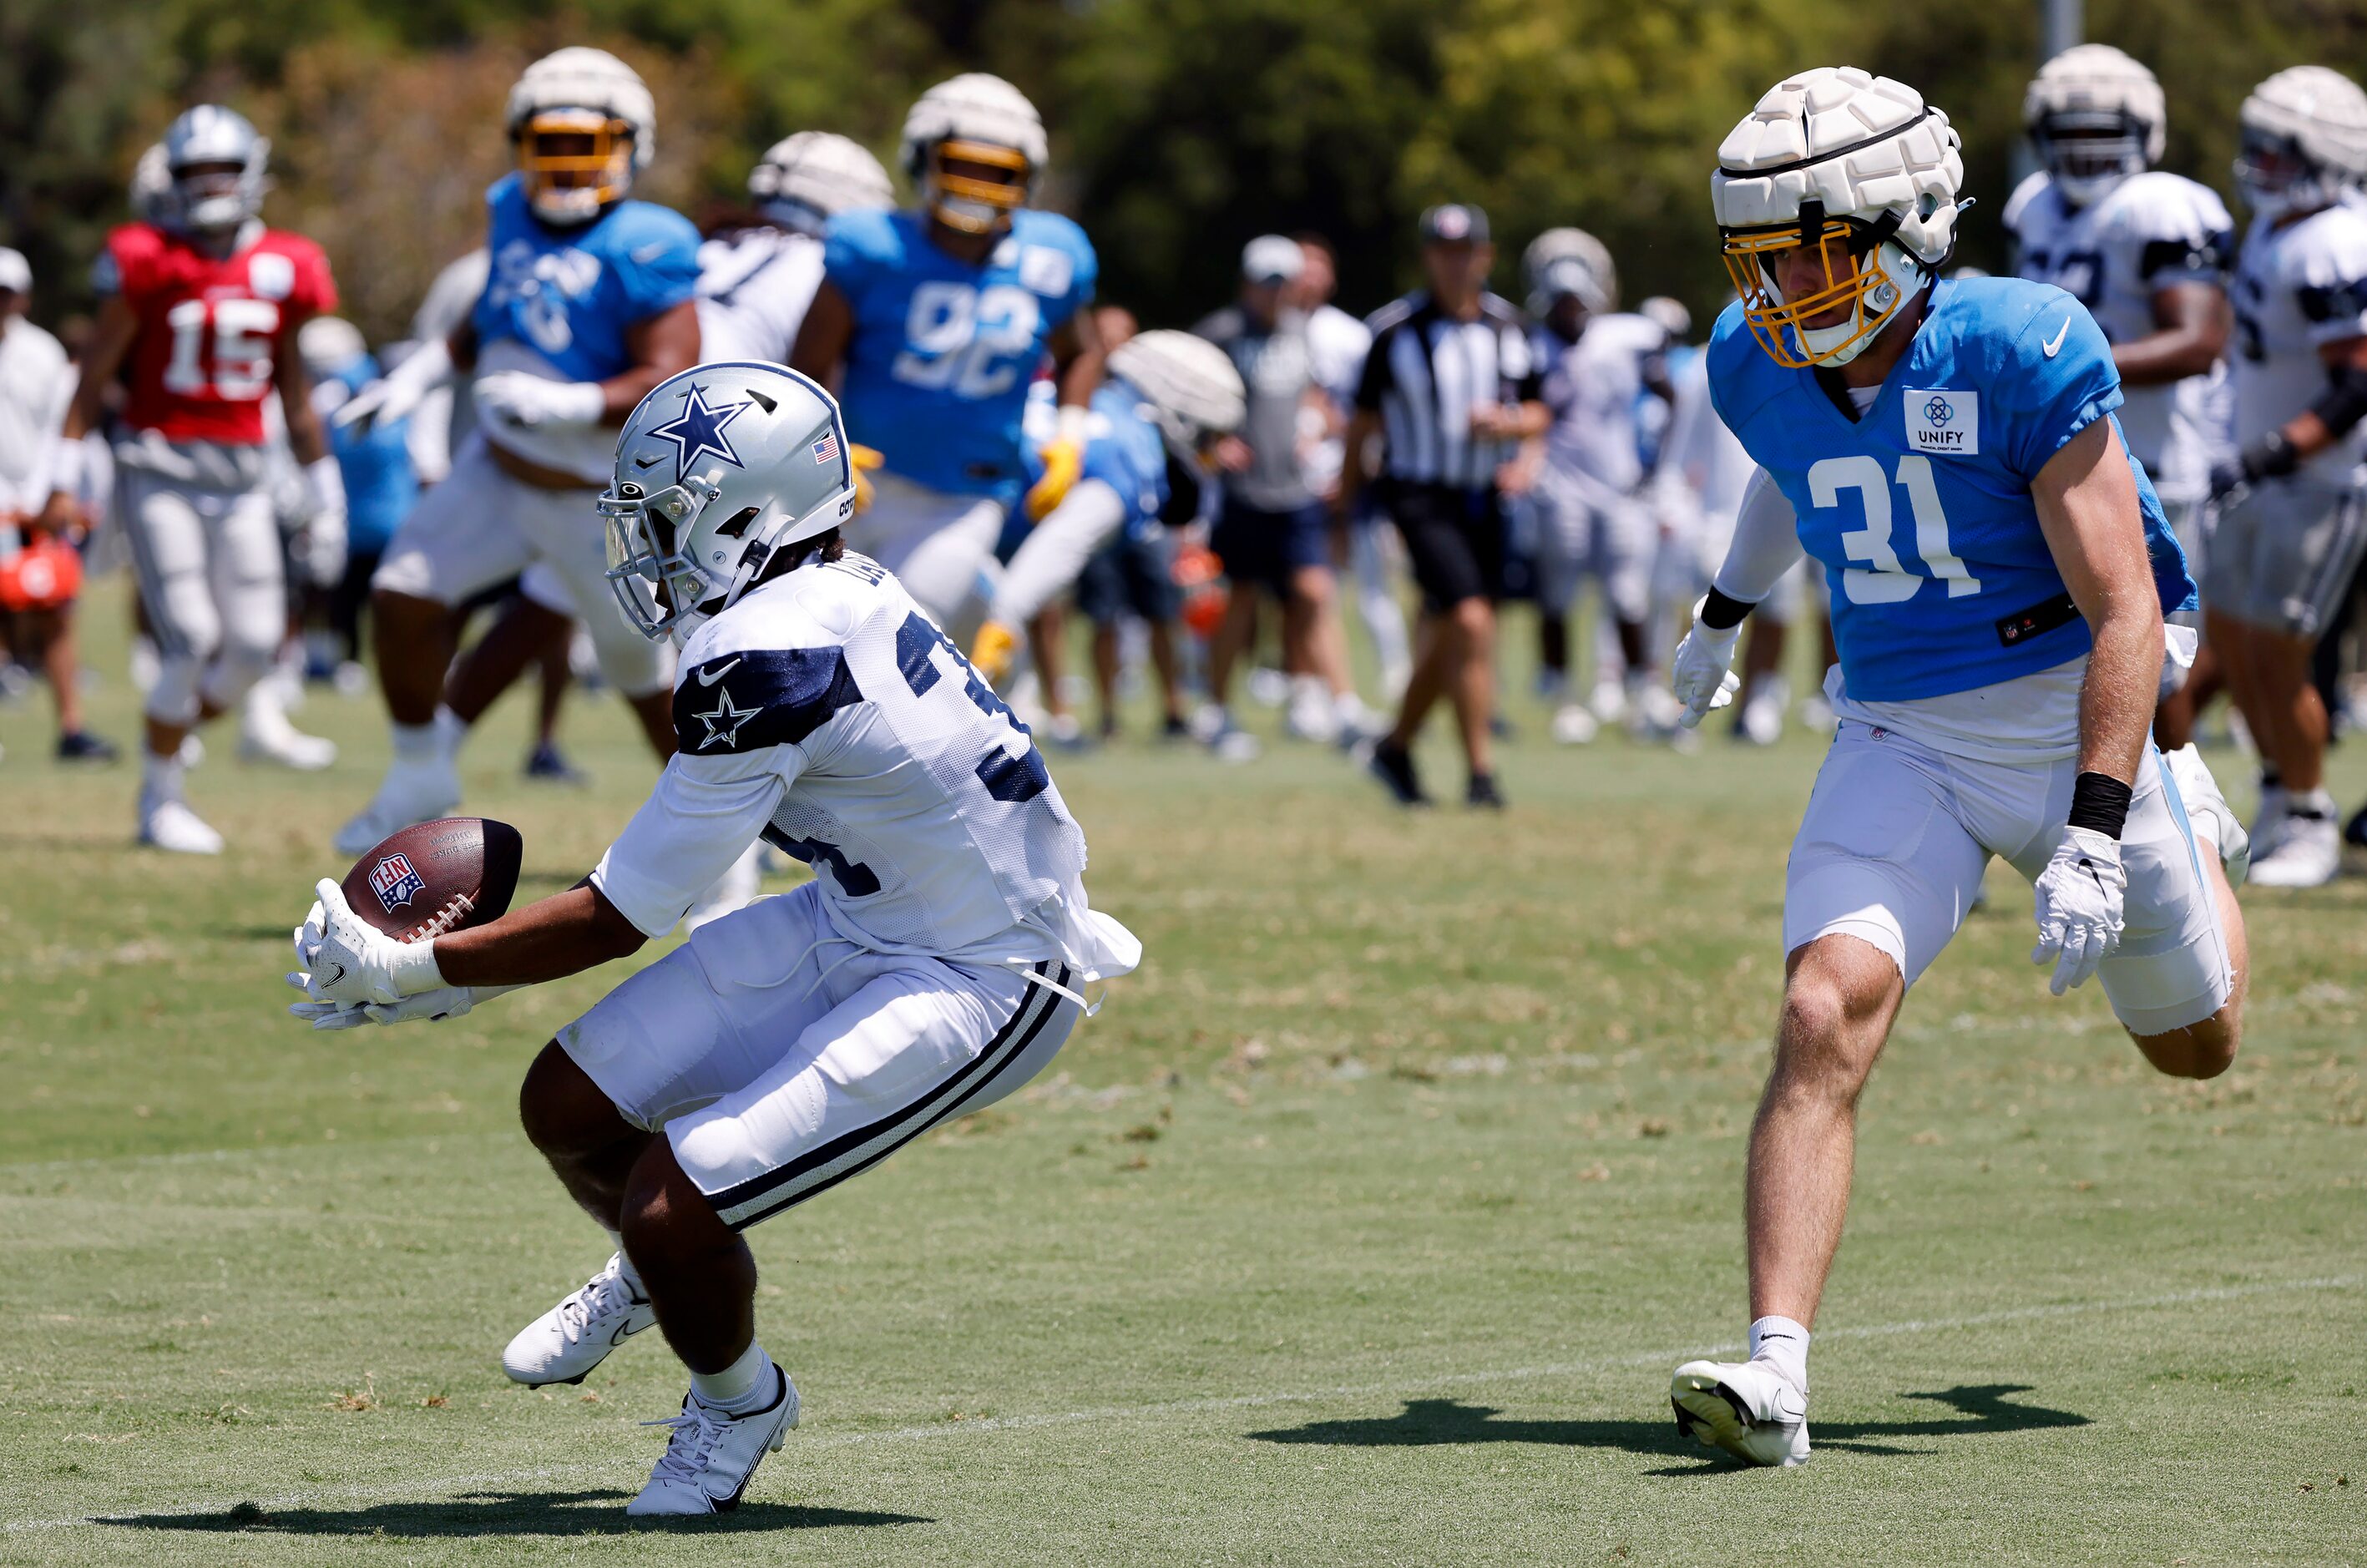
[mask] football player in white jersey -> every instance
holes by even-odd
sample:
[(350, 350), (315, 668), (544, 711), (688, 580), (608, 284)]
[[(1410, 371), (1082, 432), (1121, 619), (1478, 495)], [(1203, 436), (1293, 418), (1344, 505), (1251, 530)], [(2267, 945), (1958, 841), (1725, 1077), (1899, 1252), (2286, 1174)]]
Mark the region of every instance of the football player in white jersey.
[[(1639, 492), (1645, 478), (1637, 414), (1642, 396), (1672, 397), (1662, 358), (1670, 338), (1666, 327), (1638, 313), (1617, 312), (1617, 277), (1606, 247), (1582, 230), (1548, 229), (1533, 241), (1522, 259), (1536, 356), (1544, 379), (1544, 400), (1552, 415), (1531, 494), (1536, 517), (1543, 665), (1556, 677), (1569, 673), (1567, 619), (1580, 576), (1594, 575), (1615, 629), (1631, 699), (1640, 699), (1651, 664), (1645, 637), (1658, 529)], [(1567, 744), (1591, 741), (1595, 733), (1595, 715), (1572, 699), (1554, 717), (1553, 733)], [(1642, 715), (1641, 700), (1624, 700), (1611, 710)]]
[(871, 153), (847, 137), (810, 130), (793, 134), (772, 146), (751, 172), (747, 187), (759, 222), (713, 235), (700, 246), (697, 305), (704, 360), (786, 362), (823, 271), (822, 230), (831, 217), (841, 211), (889, 210), (895, 199), (889, 176)]
[(2328, 715), (2309, 674), (2313, 653), (2367, 545), (2361, 491), (2367, 480), (2367, 213), (2356, 198), (2367, 172), (2367, 93), (2334, 70), (2303, 65), (2262, 82), (2241, 106), (2242, 153), (2236, 170), (2242, 197), (2254, 212), (2236, 278), (2236, 415), (2242, 449), (2212, 479), (2222, 505), (2203, 581), (2204, 603), (2233, 693), (2278, 780), (2264, 790), (2253, 879), (2265, 886), (2318, 886), (2337, 874), (2341, 851), (2334, 801), (2323, 784)]
[[(2111, 343), (2127, 399), (2118, 413), (2132, 453), (2146, 466), (2189, 559), (2202, 561), (2210, 470), (2233, 453), (2232, 397), (2225, 358), (2230, 322), (2225, 283), (2234, 251), (2234, 222), (2217, 194), (2191, 179), (2151, 167), (2161, 157), (2166, 135), (2165, 97), (2150, 69), (2111, 45), (2078, 44), (2045, 62), (2027, 91), (2023, 124), (2046, 166), (2022, 182), (2007, 202), (2003, 218), (2016, 243), (2020, 275), (2063, 288), (2085, 303)], [(2157, 715), (2157, 738), (2173, 751), (2191, 739), (2193, 704), (2181, 681), (2173, 679)], [(2181, 645), (2166, 668), (2174, 677), (2187, 650)]]
[(511, 1343), (504, 1367), (519, 1382), (578, 1381), (621, 1341), (655, 1322), (692, 1375), (668, 1448), (629, 1513), (696, 1516), (730, 1508), (798, 1418), (798, 1392), (754, 1338), (755, 1265), (739, 1232), (868, 1168), (928, 1129), (1004, 1097), (1042, 1070), (1072, 1028), (1085, 984), (1134, 968), (1139, 943), (1084, 900), (1085, 843), (1029, 734), (887, 570), (844, 550), (838, 528), (853, 514), (853, 471), (838, 407), (818, 385), (782, 367), (708, 364), (658, 385), (627, 420), (602, 500), (618, 600), (643, 629), (682, 649), (673, 708), (680, 745), (653, 792), (583, 883), (482, 926), (406, 946), (360, 922), (330, 880), (298, 941), (301, 1016), (326, 1028), (458, 1014), (493, 992), (561, 977), (628, 954), (673, 927), (697, 894), (760, 835), (814, 867), (813, 881), (723, 917), (625, 983), (543, 1049), (520, 1096), (526, 1130), (561, 1183), (617, 1244), (608, 1265)]

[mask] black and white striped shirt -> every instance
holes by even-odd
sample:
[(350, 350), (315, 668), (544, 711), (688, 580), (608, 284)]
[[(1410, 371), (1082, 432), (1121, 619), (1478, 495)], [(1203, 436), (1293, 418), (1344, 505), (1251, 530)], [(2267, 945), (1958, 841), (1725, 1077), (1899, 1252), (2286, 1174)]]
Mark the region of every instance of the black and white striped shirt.
[(1374, 336), (1356, 394), (1356, 407), (1381, 414), (1385, 441), (1384, 470), (1392, 480), (1479, 489), (1492, 487), (1497, 468), (1512, 457), (1517, 443), (1472, 436), (1471, 414), (1478, 406), (1533, 401), (1540, 396), (1540, 380), (1520, 315), (1506, 300), (1483, 292), (1476, 318), (1461, 322), (1444, 313), (1426, 290), (1418, 290), (1386, 306), (1367, 319)]

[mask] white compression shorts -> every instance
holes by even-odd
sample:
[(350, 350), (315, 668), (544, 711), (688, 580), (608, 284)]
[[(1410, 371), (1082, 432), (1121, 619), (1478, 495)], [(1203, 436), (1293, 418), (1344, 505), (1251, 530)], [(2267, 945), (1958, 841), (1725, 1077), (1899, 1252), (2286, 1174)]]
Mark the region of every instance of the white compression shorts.
[(425, 493), (391, 540), (372, 580), (372, 588), (452, 606), (539, 562), (556, 578), (592, 639), (604, 674), (629, 698), (670, 689), (673, 671), (666, 645), (646, 637), (626, 619), (606, 581), (606, 543), (594, 504), (597, 488), (548, 490), (518, 480), (496, 465), (481, 439), (465, 445), (446, 479)]
[(883, 472), (875, 476), (875, 497), (867, 509), (846, 527), (847, 544), (892, 571), (908, 592), (957, 643), (968, 645), (999, 585), (1002, 571), (994, 557), (1006, 514), (1002, 505), (990, 497), (943, 493)]
[(196, 720), (201, 698), (218, 708), (231, 708), (268, 668), (286, 633), (285, 552), (268, 488), (217, 489), (163, 476), (140, 466), (123, 465), (118, 471), (114, 503), (161, 659), (159, 677), (148, 695), (146, 715), (169, 725), (187, 725)]
[[(1789, 858), (1784, 907), (1784, 952), (1830, 934), (1854, 935), (1889, 955), (1910, 987), (1954, 936), (1973, 903), (1990, 856), (1999, 856), (2033, 882), (2062, 840), (2078, 760), (2008, 765), (1944, 754), (1893, 731), (1843, 720), (1821, 769)], [(2121, 843), (2127, 881), (2124, 940), (2097, 976), (2122, 1023), (2141, 1035), (2189, 1027), (2214, 1014), (2232, 994), (2235, 976), (2215, 897), (2181, 802), (2157, 753), (2147, 747)]]
[(931, 1128), (993, 1104), (1032, 1080), (1062, 1047), (1079, 1016), (1075, 971), (1052, 960), (1029, 971), (871, 950), (840, 937), (828, 921), (813, 882), (701, 926), (685, 944), (633, 976), (557, 1036), (559, 1044), (633, 1124), (666, 1134), (679, 1164), (732, 1229), (742, 1229), (863, 1171)]
[(988, 617), (1007, 627), (1020, 628), (1076, 583), (1089, 560), (1119, 531), (1126, 520), (1126, 503), (1110, 484), (1098, 479), (1080, 482), (1053, 511), (1032, 528), (1002, 572)]

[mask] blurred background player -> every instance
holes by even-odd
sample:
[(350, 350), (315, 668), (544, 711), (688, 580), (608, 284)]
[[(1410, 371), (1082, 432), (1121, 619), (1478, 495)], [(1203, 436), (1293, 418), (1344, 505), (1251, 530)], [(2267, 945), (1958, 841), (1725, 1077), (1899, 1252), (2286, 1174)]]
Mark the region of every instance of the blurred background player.
[(351, 665), (358, 672), (362, 651), (361, 616), (368, 597), (368, 583), (396, 527), (415, 503), (421, 490), (411, 450), (411, 418), (339, 425), (332, 417), (344, 403), (381, 375), (380, 367), (357, 326), (340, 317), (323, 315), (305, 324), (298, 341), (311, 380), (314, 412), (326, 423), (329, 442), (339, 465), (347, 502), (345, 559), (336, 583), (329, 589), (310, 665), (317, 672), (333, 675)]
[[(1098, 262), (1082, 229), (1068, 218), (1027, 207), (1048, 157), (1045, 131), (1034, 105), (1004, 80), (972, 73), (934, 85), (910, 108), (903, 130), (902, 160), (921, 196), (916, 210), (842, 212), (826, 226), (826, 271), (800, 329), (791, 363), (838, 393), (853, 437), (883, 455), (873, 500), (851, 528), (851, 542), (895, 573), (924, 609), (959, 643), (980, 630), (996, 574), (995, 552), (1008, 508), (1023, 503), (1028, 518), (1041, 520), (1065, 497), (1081, 472), (1090, 398), (1102, 375), (1103, 353), (1090, 312)], [(1059, 415), (1033, 485), (1022, 432), (1029, 386), (1048, 354), (1053, 365)], [(1020, 629), (1001, 627), (976, 650), (991, 659)]]
[[(2081, 300), (2111, 341), (2126, 397), (2118, 415), (2131, 451), (2144, 465), (2198, 574), (2207, 554), (2204, 521), (2212, 468), (2232, 453), (2232, 396), (2225, 358), (2231, 320), (2225, 287), (2235, 246), (2234, 222), (2217, 195), (2194, 181), (2153, 167), (2166, 145), (2166, 105), (2161, 87), (2148, 68), (2109, 44), (2082, 44), (2048, 60), (2028, 88), (2023, 123), (2044, 165), (2018, 187), (2003, 210), (2022, 277), (2056, 284)], [(2172, 751), (2191, 740), (2196, 698), (2208, 693), (2208, 671), (2180, 672), (2193, 650), (2180, 644), (2168, 665), (2156, 733)], [(2199, 628), (2201, 615), (2180, 613), (2180, 623)], [(2172, 636), (2188, 642), (2195, 633), (2184, 629)]]
[(842, 211), (888, 210), (894, 206), (893, 186), (885, 169), (867, 150), (844, 136), (808, 130), (775, 142), (751, 172), (746, 185), (756, 222), (740, 222), (713, 234), (700, 246), (697, 298), (702, 361), (787, 362), (824, 269), (823, 232), (830, 218)]
[(1497, 599), (1501, 594), (1506, 540), (1500, 473), (1523, 441), (1543, 434), (1549, 421), (1526, 332), (1513, 306), (1484, 287), (1494, 259), (1486, 214), (1475, 207), (1448, 203), (1427, 210), (1418, 223), (1426, 286), (1378, 311), (1368, 323), (1374, 332), (1349, 426), (1339, 510), (1353, 517), (1363, 481), (1363, 457), (1375, 435), (1382, 438), (1379, 493), (1405, 543), (1425, 608), (1415, 661), (1394, 730), (1374, 749), (1371, 769), (1402, 805), (1427, 805), (1410, 750), (1429, 712), (1443, 698), (1452, 704), (1467, 767), (1467, 804), (1491, 809), (1504, 803), (1491, 767)]
[[(1531, 491), (1538, 519), (1537, 561), (1542, 671), (1563, 701), (1553, 721), (1553, 734), (1567, 744), (1592, 740), (1598, 720), (1631, 716), (1639, 728), (1672, 729), (1673, 707), (1648, 677), (1655, 661), (1645, 642), (1658, 534), (1654, 516), (1639, 494), (1645, 479), (1638, 407), (1648, 395), (1665, 402), (1672, 396), (1662, 359), (1670, 336), (1666, 327), (1639, 313), (1617, 312), (1617, 278), (1611, 256), (1595, 237), (1573, 227), (1547, 230), (1532, 242), (1523, 258), (1542, 400), (1552, 416)], [(1604, 681), (1591, 710), (1576, 699), (1568, 621), (1580, 578), (1593, 575), (1617, 639), (1624, 687)]]
[(2341, 846), (2335, 802), (2323, 781), (2329, 715), (2310, 674), (2313, 654), (2367, 547), (2361, 490), (2367, 480), (2367, 214), (2355, 200), (2367, 172), (2367, 92), (2327, 67), (2300, 66), (2264, 80), (2242, 104), (2238, 188), (2255, 216), (2245, 239), (2234, 289), (2238, 349), (2235, 368), (2236, 424), (2241, 450), (2214, 472), (2210, 488), (2222, 506), (2206, 562), (2204, 604), (2231, 690), (2272, 774), (2265, 778), (2251, 879), (2264, 886), (2316, 887), (2338, 874)]
[(29, 265), (19, 252), (0, 246), (0, 647), (28, 667), (39, 667), (50, 687), (57, 721), (56, 759), (70, 763), (112, 763), (119, 756), (114, 744), (85, 729), (74, 615), (83, 575), (78, 537), (87, 533), (91, 519), (77, 515), (72, 534), (40, 527), (51, 491), (51, 467), (75, 384), (74, 370), (60, 340), (25, 317), (34, 284)]
[(1326, 509), (1310, 485), (1306, 461), (1310, 415), (1319, 435), (1328, 421), (1329, 401), (1317, 378), (1307, 315), (1293, 292), (1307, 266), (1303, 245), (1280, 234), (1255, 237), (1243, 249), (1238, 302), (1204, 319), (1192, 330), (1225, 352), (1246, 391), (1246, 413), (1240, 431), (1215, 443), (1214, 459), (1224, 494), (1210, 541), (1231, 585), (1227, 618), (1209, 652), (1209, 710), (1198, 722), (1202, 735), (1224, 756), (1254, 755), (1227, 711), (1233, 666), (1252, 646), (1261, 590), (1283, 610), (1283, 665), (1293, 679), (1286, 722), (1292, 733), (1320, 742), (1364, 738), (1369, 722), (1349, 676)]
[(239, 114), (203, 104), (176, 118), (163, 140), (165, 186), (152, 197), (163, 222), (137, 221), (115, 230), (93, 272), (103, 302), (58, 447), (44, 524), (54, 533), (72, 523), (84, 435), (99, 426), (108, 385), (123, 371), (128, 389), (114, 451), (116, 501), (161, 663), (148, 698), (137, 832), (141, 842), (181, 853), (219, 854), (223, 841), (185, 801), (182, 745), (193, 726), (229, 710), (270, 669), (286, 631), (285, 581), (263, 403), (276, 392), (284, 409), (289, 444), (322, 511), (343, 511), (342, 482), (311, 404), (297, 335), (304, 321), (336, 306), (326, 256), (311, 241), (260, 223), (268, 145)]
[[(563, 632), (572, 613), (589, 631), (604, 673), (627, 699), (661, 760), (674, 747), (665, 654), (629, 626), (606, 582), (605, 548), (590, 506), (607, 468), (616, 427), (654, 384), (699, 359), (697, 232), (677, 212), (628, 197), (654, 152), (654, 108), (647, 87), (629, 65), (602, 51), (570, 47), (531, 64), (509, 95), (505, 129), (519, 165), (487, 191), (489, 277), (468, 318), (445, 339), (429, 342), (338, 412), (343, 422), (401, 417), (455, 368), (470, 372), (477, 432), (398, 529), (372, 582), (373, 644), (392, 726), (393, 759), (373, 800), (337, 834), (339, 852), (357, 854), (404, 825), (449, 812), (460, 801), (457, 749), (503, 681), (445, 692), (457, 635), (453, 607), (540, 562), (566, 608), (521, 596), (519, 640), (538, 648)], [(728, 439), (717, 414), (685, 393), (684, 430), (708, 444)]]

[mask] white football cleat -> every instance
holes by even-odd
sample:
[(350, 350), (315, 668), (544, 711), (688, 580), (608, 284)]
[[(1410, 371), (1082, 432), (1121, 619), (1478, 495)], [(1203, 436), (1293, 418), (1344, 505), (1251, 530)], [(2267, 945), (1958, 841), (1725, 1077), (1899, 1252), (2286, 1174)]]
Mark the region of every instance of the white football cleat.
[(223, 836), (199, 818), (187, 803), (175, 798), (142, 801), (138, 843), (178, 854), (220, 855), (224, 847)]
[(392, 764), (368, 806), (341, 827), (333, 843), (338, 854), (358, 857), (391, 835), (406, 827), (449, 814), (459, 803), (461, 792), (457, 769), (449, 761)]
[(776, 1366), (780, 1390), (773, 1403), (762, 1409), (737, 1416), (704, 1403), (695, 1392), (686, 1395), (679, 1416), (651, 1424), (673, 1428), (666, 1451), (655, 1466), (649, 1482), (626, 1510), (630, 1516), (695, 1516), (726, 1512), (737, 1506), (764, 1455), (782, 1449), (787, 1432), (798, 1425), (799, 1398), (787, 1372)]
[(1806, 1463), (1810, 1456), (1806, 1395), (1766, 1364), (1755, 1360), (1730, 1364), (1700, 1359), (1680, 1366), (1672, 1379), (1670, 1395), (1679, 1431), (1757, 1466), (1789, 1467)]
[(517, 1334), (502, 1354), (503, 1368), (509, 1378), (532, 1388), (552, 1383), (577, 1384), (617, 1346), (657, 1323), (653, 1306), (625, 1279), (619, 1253), (584, 1285)]
[(1552, 739), (1557, 744), (1567, 745), (1581, 745), (1590, 744), (1597, 738), (1601, 723), (1591, 710), (1583, 704), (1571, 702), (1563, 705), (1553, 715), (1549, 728)]
[(2251, 840), (2243, 824), (2225, 800), (2197, 747), (2192, 744), (2160, 755), (2191, 826), (2215, 848), (2231, 888), (2240, 889), (2246, 881), (2251, 858)]
[(339, 751), (334, 741), (300, 732), (289, 721), (283, 708), (251, 696), (243, 711), (240, 736), (240, 756), (244, 760), (266, 763), (305, 772), (324, 770), (334, 764)]
[(1779, 684), (1771, 680), (1762, 682), (1761, 688), (1743, 707), (1734, 732), (1738, 738), (1750, 744), (1762, 747), (1775, 744), (1781, 740), (1787, 703)]
[(2320, 791), (2317, 797), (2298, 797), (2289, 804), (2268, 851), (2250, 863), (2249, 881), (2255, 887), (2304, 889), (2321, 886), (2334, 880), (2340, 869), (2341, 850), (2340, 827), (2330, 799)]

